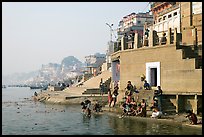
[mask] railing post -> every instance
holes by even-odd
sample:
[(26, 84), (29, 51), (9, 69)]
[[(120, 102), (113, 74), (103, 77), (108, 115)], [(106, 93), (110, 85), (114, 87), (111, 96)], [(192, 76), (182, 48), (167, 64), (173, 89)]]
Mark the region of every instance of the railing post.
[(150, 29), (149, 36), (149, 40), (148, 44), (149, 42), (149, 47), (153, 47), (153, 43), (155, 42), (153, 42), (154, 38), (153, 35), (153, 31), (154, 30)]
[(194, 103), (194, 105), (193, 110), (196, 115), (197, 115), (197, 107), (198, 109), (197, 105), (198, 107), (197, 102), (198, 104), (197, 94), (195, 94)]
[(167, 44), (169, 44), (167, 45), (171, 44), (171, 36), (172, 32), (171, 34), (171, 28), (168, 29)]
[(138, 33), (135, 33), (134, 38), (134, 49), (140, 48), (139, 47), (139, 37)]
[(124, 36), (122, 36), (121, 41), (121, 51), (123, 51), (124, 50), (125, 42)]
[(178, 45), (177, 32), (177, 28), (174, 28), (174, 45), (177, 46)]
[(178, 102), (179, 104), (179, 97), (177, 93), (176, 96), (176, 112), (178, 115), (179, 110), (178, 106), (179, 108)]

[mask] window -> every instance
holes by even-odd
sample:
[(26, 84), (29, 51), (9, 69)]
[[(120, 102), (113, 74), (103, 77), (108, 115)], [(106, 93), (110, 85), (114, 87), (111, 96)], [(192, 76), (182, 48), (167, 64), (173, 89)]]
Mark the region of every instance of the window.
[(166, 18), (166, 16), (164, 16), (163, 19), (164, 21)]
[(169, 13), (168, 18), (171, 18), (173, 16), (170, 14)]
[(177, 14), (177, 12), (173, 12), (175, 13), (172, 15), (176, 16)]
[(137, 21), (138, 24), (142, 23), (140, 22), (142, 21)]
[(159, 18), (158, 22), (160, 22), (162, 18)]

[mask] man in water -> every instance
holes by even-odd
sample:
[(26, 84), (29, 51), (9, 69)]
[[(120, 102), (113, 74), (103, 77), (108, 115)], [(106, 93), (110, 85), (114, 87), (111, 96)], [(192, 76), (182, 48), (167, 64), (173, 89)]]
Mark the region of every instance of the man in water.
[(91, 116), (91, 108), (90, 110), (91, 105), (91, 101), (87, 99), (86, 101), (85, 99), (86, 110), (85, 111), (87, 112), (87, 116)]

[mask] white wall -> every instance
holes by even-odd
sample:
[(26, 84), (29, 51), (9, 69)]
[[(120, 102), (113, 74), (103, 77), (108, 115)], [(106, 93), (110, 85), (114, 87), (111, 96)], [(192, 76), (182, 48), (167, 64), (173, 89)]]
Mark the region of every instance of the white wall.
[[(168, 34), (168, 28), (171, 28), (173, 32), (175, 27), (176, 29), (177, 27), (177, 32), (180, 33), (180, 8), (177, 9), (163, 15), (158, 17), (157, 19), (157, 23), (154, 24), (153, 27), (155, 31), (157, 31), (159, 37), (163, 36), (162, 35), (162, 32), (166, 32), (166, 37)], [(164, 21), (163, 18), (165, 15), (166, 17), (166, 18)], [(174, 16), (174, 13), (177, 12), (177, 15)], [(169, 19), (168, 17), (171, 13), (171, 17)], [(160, 22), (159, 21), (160, 18), (162, 18)]]

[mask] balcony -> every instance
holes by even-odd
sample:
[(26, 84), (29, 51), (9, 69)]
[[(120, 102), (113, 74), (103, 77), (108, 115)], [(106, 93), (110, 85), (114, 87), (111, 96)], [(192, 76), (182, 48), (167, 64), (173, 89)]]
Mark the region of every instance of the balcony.
[(166, 4), (175, 5), (179, 5), (175, 3), (177, 2), (153, 2), (153, 4), (151, 4), (151, 9), (154, 9), (162, 5)]
[(158, 14), (158, 16), (161, 16), (165, 14), (170, 12), (179, 8), (179, 5), (175, 5), (171, 6), (171, 7), (164, 10), (156, 14)]
[(154, 8), (155, 8), (163, 4), (163, 3), (167, 3), (165, 2), (153, 2), (153, 4), (151, 4), (151, 9)]
[[(143, 27), (143, 25), (138, 26), (140, 25), (133, 25), (133, 26), (126, 28), (121, 29), (118, 31), (118, 35), (122, 35), (126, 33), (130, 33), (135, 30), (143, 30), (144, 25)], [(123, 30), (123, 31), (122, 32), (122, 30)]]

